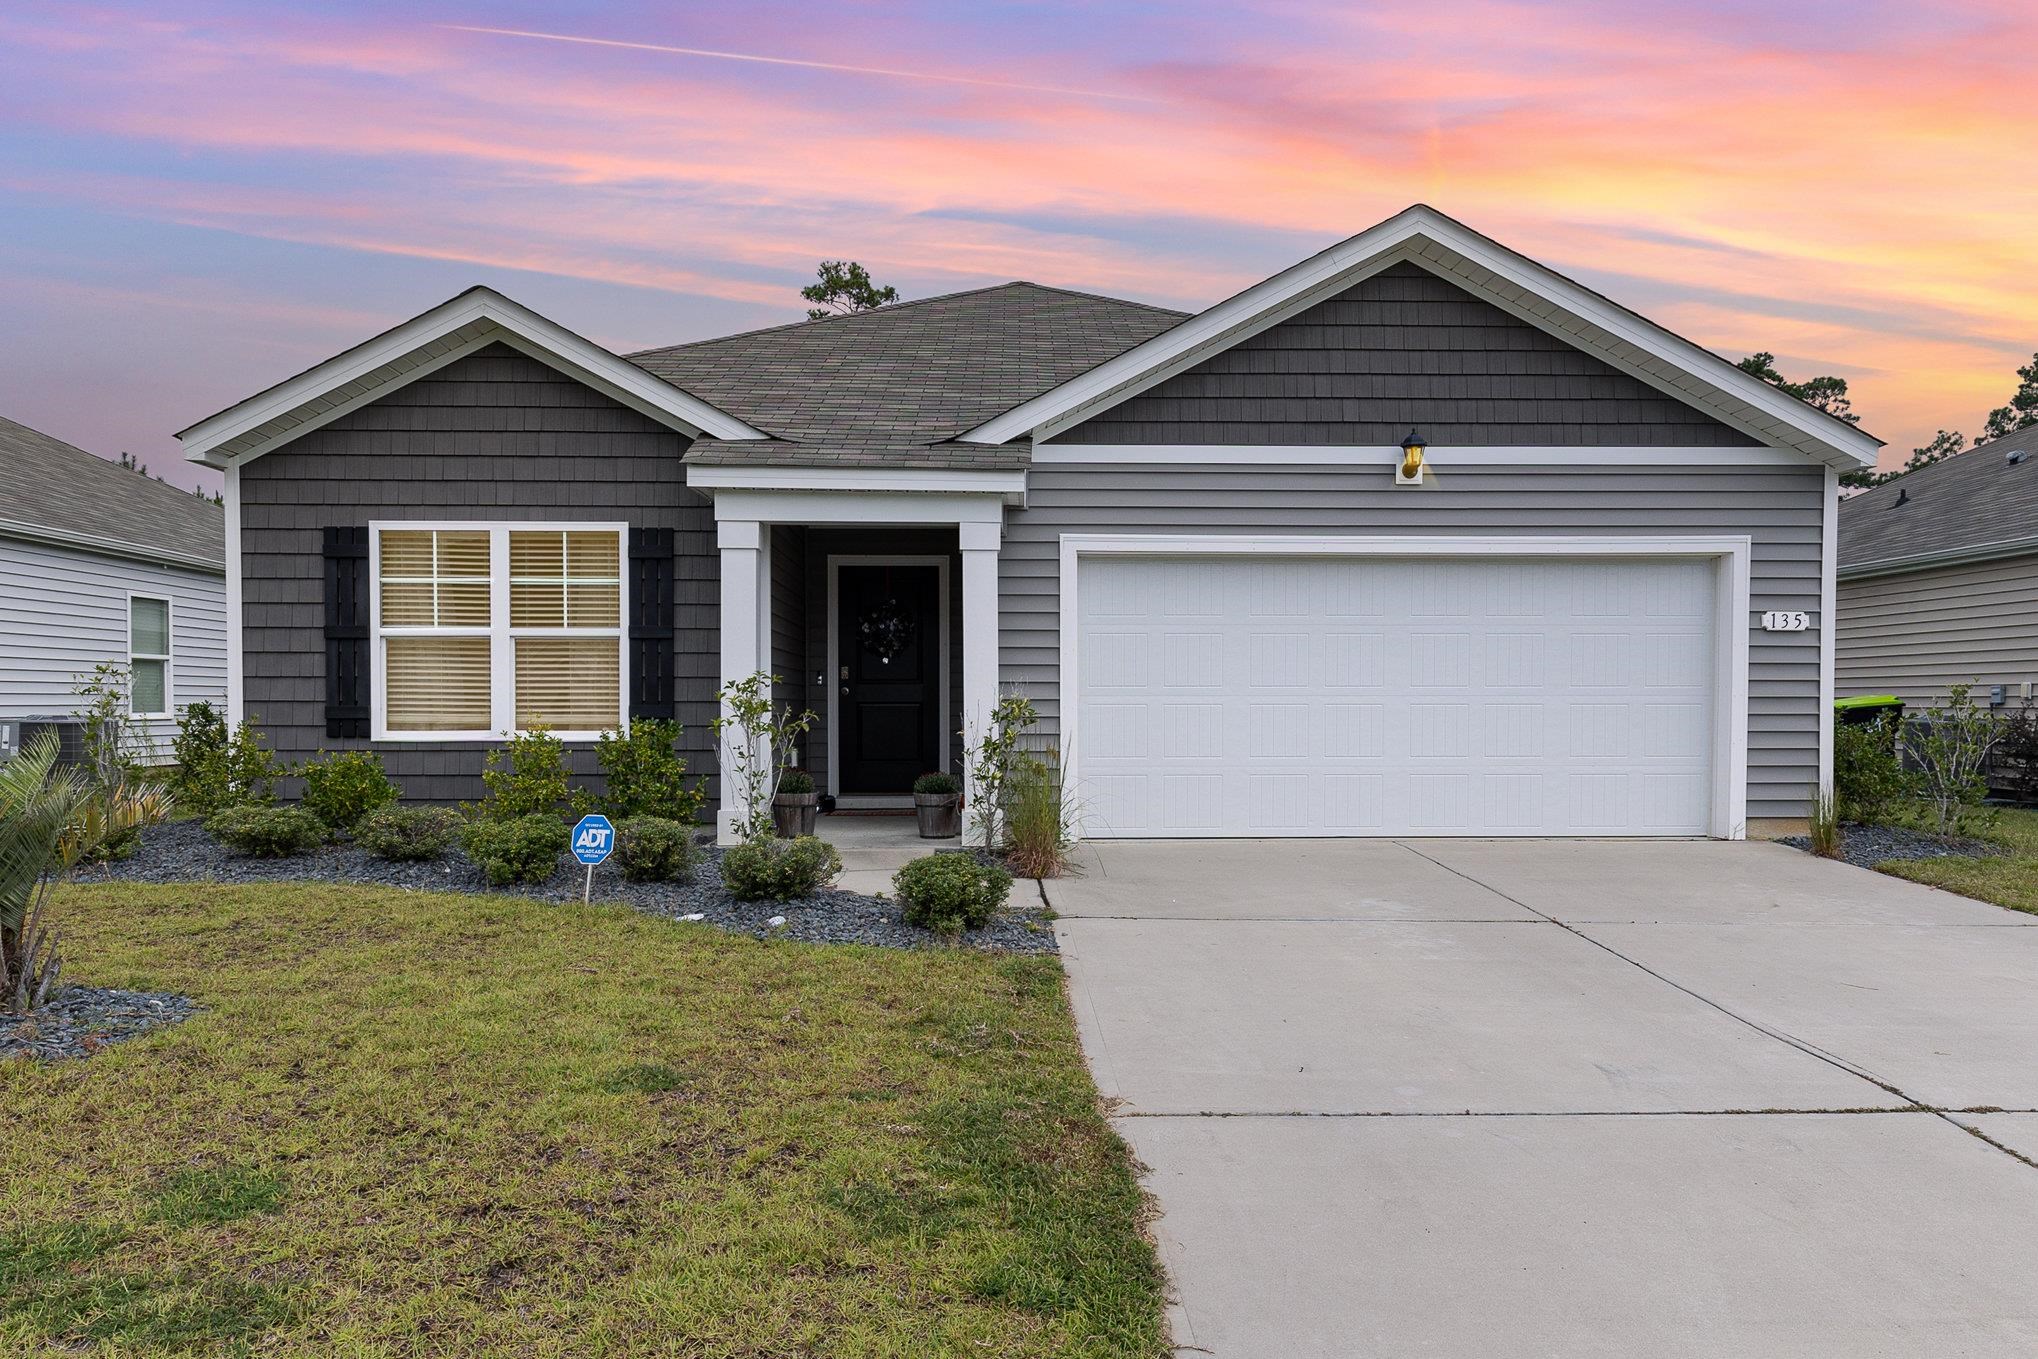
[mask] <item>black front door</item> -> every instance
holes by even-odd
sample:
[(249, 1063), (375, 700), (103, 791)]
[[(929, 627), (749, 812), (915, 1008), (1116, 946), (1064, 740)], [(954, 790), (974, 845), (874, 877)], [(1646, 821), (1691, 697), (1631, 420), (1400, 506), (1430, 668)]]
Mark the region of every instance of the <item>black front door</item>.
[(940, 663), (943, 641), (939, 605), (938, 572), (935, 566), (842, 565), (838, 569), (838, 669), (836, 677), (840, 793), (847, 795), (908, 793), (918, 775), (940, 767)]

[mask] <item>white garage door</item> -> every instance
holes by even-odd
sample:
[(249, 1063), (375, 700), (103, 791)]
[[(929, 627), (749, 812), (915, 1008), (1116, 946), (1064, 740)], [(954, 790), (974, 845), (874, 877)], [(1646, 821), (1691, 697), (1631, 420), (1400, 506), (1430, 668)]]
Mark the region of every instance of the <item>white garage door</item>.
[(1702, 835), (1710, 827), (1715, 571), (1703, 560), (1436, 559), (1086, 556), (1078, 569), (1078, 719), (1071, 740), (1086, 833), (1097, 836), (1454, 835)]

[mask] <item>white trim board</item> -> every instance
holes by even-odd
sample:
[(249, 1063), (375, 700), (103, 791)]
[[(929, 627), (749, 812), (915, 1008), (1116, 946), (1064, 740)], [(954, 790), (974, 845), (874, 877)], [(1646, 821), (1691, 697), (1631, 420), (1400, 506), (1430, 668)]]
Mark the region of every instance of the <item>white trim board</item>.
[(1027, 435), (1044, 440), (1402, 260), (1445, 267), (1452, 280), (1517, 316), (1768, 444), (1782, 443), (1843, 470), (1873, 466), (1881, 442), (1782, 393), (1725, 360), (1428, 207), (1418, 204), (1241, 292), (1138, 346), (958, 436), (963, 441), (997, 445)]
[(825, 563), (826, 661), (824, 677), (828, 690), (825, 744), (828, 759), (827, 792), (850, 810), (913, 805), (910, 796), (855, 794), (845, 800), (840, 792), (839, 729), (840, 725), (839, 572), (840, 566), (932, 566), (937, 567), (939, 628), (939, 770), (949, 772), (953, 740), (952, 709), (950, 557), (934, 554), (873, 555), (829, 553)]
[[(244, 462), (301, 435), (491, 342), (507, 343), (655, 419), (689, 433), (729, 440), (766, 439), (762, 432), (495, 291), (479, 285), (304, 372), (194, 424), (177, 435), (188, 459), (222, 467), (228, 457)], [(426, 349), (436, 350), (429, 358), (391, 374), (379, 371)], [(264, 432), (269, 422), (288, 419), (289, 424)]]
[(699, 465), (686, 465), (686, 482), (692, 488), (708, 490), (734, 489), (768, 491), (838, 491), (993, 494), (1022, 499), (1027, 485), (1024, 469), (992, 470), (838, 467), (743, 466), (723, 464)]
[(1745, 839), (1748, 770), (1751, 538), (1745, 535), (1577, 536), (1510, 537), (1116, 534), (1062, 534), (1059, 539), (1058, 592), (1057, 710), (1064, 771), (1071, 787), (1079, 787), (1079, 568), (1084, 556), (1261, 556), (1414, 558), (1710, 558), (1716, 561), (1713, 736), (1710, 835), (1720, 839)]
[[(1803, 470), (1808, 466), (1804, 456), (1789, 450), (1743, 446), (1466, 446), (1427, 447), (1424, 466), (1444, 472), (1455, 466), (1476, 467), (1519, 466), (1562, 470), (1573, 467), (1762, 467)], [(1057, 444), (1035, 444), (1032, 461), (1036, 465), (1129, 465), (1133, 464), (1393, 467), (1404, 455), (1399, 446), (1305, 445)]]
[(1834, 792), (1835, 718), (1834, 704), (1836, 696), (1837, 588), (1838, 521), (1840, 500), (1838, 474), (1829, 469), (1824, 477), (1821, 540), (1821, 562), (1819, 630), (1819, 690), (1817, 791), (1821, 797)]
[(244, 718), (244, 623), (242, 557), (242, 502), (238, 464), (230, 463), (224, 469), (226, 645), (227, 677), (227, 722), (236, 728)]

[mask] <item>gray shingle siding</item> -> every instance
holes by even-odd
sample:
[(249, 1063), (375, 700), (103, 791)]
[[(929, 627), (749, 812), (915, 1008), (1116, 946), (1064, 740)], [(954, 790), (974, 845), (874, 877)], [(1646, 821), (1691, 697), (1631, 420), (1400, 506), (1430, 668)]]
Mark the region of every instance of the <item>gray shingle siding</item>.
[[(245, 706), (284, 759), (302, 760), (325, 748), (363, 747), (369, 742), (326, 740), (322, 528), (381, 520), (590, 520), (675, 529), (675, 662), (688, 765), (703, 774), (713, 768), (710, 732), (719, 665), (719, 571), (711, 504), (683, 483), (685, 437), (505, 345), (495, 345), (450, 364), (245, 466), (241, 471)], [(485, 745), (386, 743), (376, 747), (408, 797), (435, 801), (477, 798)], [(591, 747), (570, 753), (576, 773), (596, 770)]]
[(1056, 436), (1059, 443), (1120, 444), (1394, 445), (1414, 426), (1439, 450), (1453, 445), (1748, 446), (1756, 441), (1411, 263), (1401, 262)]
[[(1749, 817), (1803, 817), (1818, 758), (1818, 656), (1823, 475), (1819, 470), (1478, 468), (1443, 469), (1429, 490), (1396, 489), (1382, 467), (1037, 465), (1030, 474), (1027, 508), (1009, 512), (1000, 566), (1002, 681), (1033, 697), (1043, 711), (1043, 733), (1056, 730), (1060, 535), (1067, 533), (1465, 534), (1470, 535), (1748, 534), (1753, 538), (1750, 633)], [(1804, 610), (1814, 614), (1814, 631), (1794, 634), (1760, 632), (1758, 615), (1765, 610)]]

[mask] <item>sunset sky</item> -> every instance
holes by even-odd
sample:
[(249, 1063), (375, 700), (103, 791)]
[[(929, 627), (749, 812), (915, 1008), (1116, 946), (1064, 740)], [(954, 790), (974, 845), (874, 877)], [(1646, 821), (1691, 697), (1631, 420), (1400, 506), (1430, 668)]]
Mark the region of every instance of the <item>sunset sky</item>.
[(174, 430), (480, 281), (619, 351), (796, 319), (818, 258), (854, 257), (911, 298), (1018, 278), (1199, 309), (1415, 201), (1426, 201), (1729, 357), (1768, 348), (1788, 376), (1839, 373), (1892, 466), (1944, 425), (1974, 435), (2038, 345), (2038, 110), (2030, 93), (2038, 8), (2026, 0), (1937, 3), (1387, 0), (1377, 3), (668, 3), (7, 3), (0, 19), (0, 412), (108, 456), (127, 449), (187, 485)]

